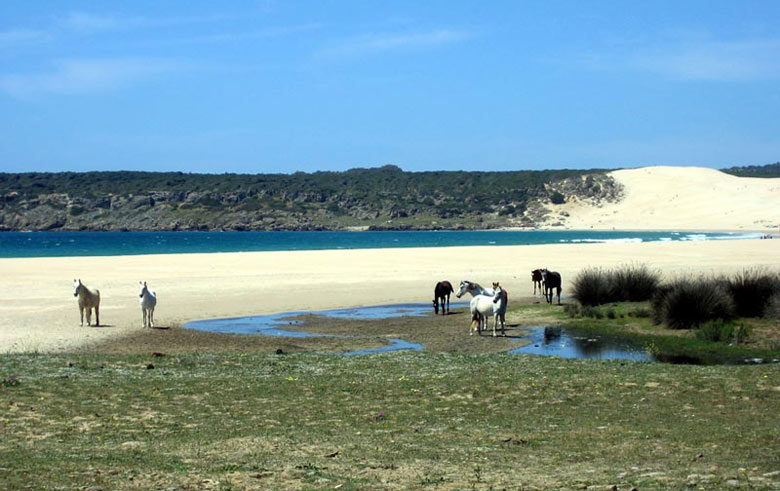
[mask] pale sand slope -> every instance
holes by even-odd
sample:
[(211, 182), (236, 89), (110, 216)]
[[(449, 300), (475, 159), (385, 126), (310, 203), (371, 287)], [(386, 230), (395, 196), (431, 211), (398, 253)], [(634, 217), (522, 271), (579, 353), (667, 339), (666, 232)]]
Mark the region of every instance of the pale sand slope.
[[(604, 204), (601, 208), (580, 203), (569, 203), (557, 206), (550, 206), (555, 216), (554, 221), (562, 220), (565, 228), (574, 229), (657, 230), (688, 230), (713, 231), (720, 230), (743, 231), (780, 231), (780, 178), (765, 179), (736, 177), (713, 169), (692, 167), (648, 167), (636, 169), (620, 170), (609, 173), (625, 188), (625, 198), (618, 203)], [(569, 217), (560, 217), (560, 211), (569, 212)]]
[[(157, 325), (167, 326), (190, 320), (292, 311), (409, 302), (430, 302), (436, 280), (447, 279), (456, 285), (463, 278), (486, 284), (497, 280), (508, 289), (510, 300), (531, 295), (530, 270), (546, 266), (563, 274), (565, 292), (574, 274), (589, 266), (609, 267), (641, 261), (661, 270), (666, 276), (716, 272), (735, 272), (746, 266), (761, 266), (777, 269), (780, 264), (780, 239), (695, 242), (668, 242), (436, 248), (194, 254), (101, 257), (0, 259), (3, 280), (0, 284), (0, 353), (24, 351), (61, 351), (142, 328), (137, 283), (145, 279), (158, 294)], [(100, 289), (102, 296), (101, 321), (107, 327), (79, 327), (78, 311), (72, 287), (74, 277)]]

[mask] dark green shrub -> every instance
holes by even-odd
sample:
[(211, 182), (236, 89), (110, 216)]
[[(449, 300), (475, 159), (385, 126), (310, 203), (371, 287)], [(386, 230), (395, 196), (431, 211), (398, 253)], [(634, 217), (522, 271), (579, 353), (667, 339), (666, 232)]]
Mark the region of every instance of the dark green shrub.
[(768, 306), (770, 298), (776, 293), (780, 293), (780, 275), (769, 273), (754, 269), (744, 271), (727, 280), (727, 286), (734, 302), (736, 315), (742, 317), (761, 317)]
[(657, 289), (660, 282), (660, 272), (652, 271), (645, 265), (629, 265), (606, 271), (594, 268), (589, 268), (580, 272), (573, 282), (573, 291), (572, 296), (583, 305), (599, 305), (612, 302), (627, 301), (637, 302), (649, 300)]
[(764, 312), (764, 317), (774, 319), (780, 319), (780, 293), (774, 293), (767, 303), (767, 306)]
[(734, 343), (744, 343), (748, 338), (751, 332), (750, 326), (742, 324), (736, 325), (719, 319), (703, 323), (696, 333), (696, 337), (700, 339), (715, 342)]
[(657, 271), (651, 271), (645, 264), (639, 265), (631, 265), (623, 266), (609, 273), (609, 281), (612, 294), (616, 301), (625, 301), (636, 302), (649, 300), (655, 292), (660, 282), (660, 273)]
[(550, 199), (551, 203), (556, 205), (565, 203), (565, 196), (561, 193), (557, 191), (555, 191), (551, 194)]
[(580, 317), (581, 313), (581, 309), (579, 304), (573, 303), (564, 304), (564, 312), (571, 318), (575, 318)]
[(584, 306), (593, 306), (603, 304), (612, 301), (610, 297), (610, 288), (607, 275), (603, 270), (595, 268), (589, 268), (580, 272), (573, 281), (572, 297)]
[(697, 328), (706, 322), (717, 319), (730, 320), (733, 316), (733, 303), (730, 296), (720, 281), (700, 279), (698, 280), (679, 280), (669, 285), (665, 288), (659, 288), (651, 301), (654, 311), (654, 319), (664, 323), (671, 329), (686, 329)]
[(604, 317), (603, 312), (599, 309), (595, 307), (591, 306), (584, 306), (581, 311), (582, 317), (588, 317), (596, 319), (600, 319)]
[(641, 307), (643, 308), (638, 308), (630, 312), (629, 311), (629, 316), (632, 316), (638, 318), (647, 318), (651, 317), (651, 310), (647, 308)]

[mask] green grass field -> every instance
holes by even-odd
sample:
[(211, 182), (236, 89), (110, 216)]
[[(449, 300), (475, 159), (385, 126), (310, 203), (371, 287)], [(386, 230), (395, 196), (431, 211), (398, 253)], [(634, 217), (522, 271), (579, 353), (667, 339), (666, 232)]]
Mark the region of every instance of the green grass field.
[[(377, 335), (385, 325), (395, 336), (425, 338), (425, 329), (432, 331), (431, 350), (351, 357), (319, 353), (317, 344), (284, 344), (286, 355), (273, 354), (281, 339), (262, 338), (241, 351), (240, 338), (194, 333), (178, 329), (151, 331), (85, 352), (70, 355), (4, 354), (0, 360), (0, 489), (611, 489), (780, 489), (780, 364), (698, 366), (520, 356), (491, 352), (509, 340), (466, 335), (465, 315), (443, 317), (368, 323), (366, 330)], [(537, 304), (512, 311), (517, 316), (561, 318), (560, 308)], [(621, 320), (629, 331), (651, 329), (630, 316)], [(460, 340), (468, 346), (463, 353), (450, 348)], [(347, 329), (342, 322), (329, 328)]]

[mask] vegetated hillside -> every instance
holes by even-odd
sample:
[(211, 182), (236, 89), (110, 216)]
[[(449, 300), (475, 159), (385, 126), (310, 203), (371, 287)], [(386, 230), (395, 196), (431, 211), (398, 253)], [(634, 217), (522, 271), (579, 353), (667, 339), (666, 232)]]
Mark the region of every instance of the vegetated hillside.
[(405, 172), (393, 165), (370, 169), (360, 168), (347, 171), (285, 174), (204, 174), (133, 172), (40, 173), (0, 174), (0, 230), (337, 230), (355, 227), (381, 229), (480, 229), (507, 226), (535, 226), (549, 216), (545, 205), (575, 197), (580, 200), (613, 201), (620, 197), (620, 186), (602, 170), (569, 170), (490, 172), (445, 171), (437, 172)]
[(740, 177), (774, 178), (780, 177), (780, 162), (759, 166), (755, 166), (733, 167), (722, 169), (722, 172)]

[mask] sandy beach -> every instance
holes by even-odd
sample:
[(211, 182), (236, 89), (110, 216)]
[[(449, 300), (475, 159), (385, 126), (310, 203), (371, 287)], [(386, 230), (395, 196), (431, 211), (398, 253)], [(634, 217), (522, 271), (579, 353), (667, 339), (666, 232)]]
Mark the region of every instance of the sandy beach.
[[(532, 296), (530, 271), (543, 266), (563, 273), (564, 296), (570, 282), (581, 269), (594, 266), (609, 268), (623, 264), (642, 263), (661, 271), (665, 277), (735, 272), (752, 267), (780, 269), (780, 239), (766, 240), (722, 240), (712, 241), (472, 247), (195, 254), (97, 257), (0, 259), (4, 280), (0, 286), (0, 352), (39, 351), (63, 351), (142, 328), (137, 283), (145, 280), (158, 295), (157, 326), (179, 325), (190, 320), (345, 307), (431, 301), (435, 282), (446, 279), (456, 284), (464, 278), (484, 284), (499, 280), (513, 298)], [(586, 206), (583, 202), (561, 205), (569, 214), (565, 228), (635, 230), (709, 230), (756, 231), (777, 235), (780, 217), (780, 179), (737, 178), (708, 168), (651, 167), (611, 172), (626, 190), (621, 202)], [(101, 327), (80, 327), (78, 310), (72, 287), (75, 277), (101, 291)]]
[[(545, 266), (563, 273), (565, 295), (568, 282), (581, 270), (590, 266), (609, 267), (641, 261), (669, 276), (738, 271), (746, 267), (777, 268), (780, 263), (780, 239), (691, 242), (668, 242), (434, 248), (193, 254), (58, 258), (24, 258), (0, 259), (5, 280), (0, 287), (0, 352), (63, 351), (142, 328), (137, 283), (144, 279), (158, 295), (157, 326), (177, 325), (190, 320), (342, 307), (430, 301), (436, 280), (447, 279), (454, 283), (467, 279), (485, 284), (499, 280), (514, 298), (532, 296), (531, 269)], [(78, 309), (72, 286), (74, 277), (101, 290), (101, 327), (80, 327)]]

